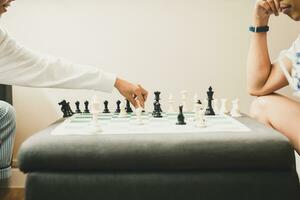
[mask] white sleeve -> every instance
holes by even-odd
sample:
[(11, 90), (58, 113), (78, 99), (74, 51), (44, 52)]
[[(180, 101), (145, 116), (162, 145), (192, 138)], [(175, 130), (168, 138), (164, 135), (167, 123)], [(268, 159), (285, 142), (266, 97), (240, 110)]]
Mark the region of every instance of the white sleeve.
[(300, 34), (297, 39), (294, 42), (291, 47), (287, 50), (285, 50), (285, 56), (291, 60), (292, 61), (294, 61), (295, 57), (297, 52), (300, 52)]
[(10, 38), (5, 30), (0, 29), (0, 84), (15, 85), (29, 87), (55, 88), (72, 89), (78, 89), (97, 90), (105, 92), (110, 92), (113, 90), (116, 79), (116, 75), (105, 72), (99, 68), (87, 65), (81, 65), (72, 63), (63, 59), (57, 58), (36, 53), (17, 44), (16, 41)]

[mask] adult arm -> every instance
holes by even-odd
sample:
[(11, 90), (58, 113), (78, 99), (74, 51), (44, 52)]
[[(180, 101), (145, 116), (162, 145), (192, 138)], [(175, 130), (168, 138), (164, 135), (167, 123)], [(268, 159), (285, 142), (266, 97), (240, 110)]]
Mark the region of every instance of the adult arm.
[[(284, 75), (279, 66), (279, 62), (271, 62), (268, 49), (267, 38), (267, 33), (253, 33), (251, 36), (251, 40), (247, 64), (247, 80), (248, 90), (251, 95), (257, 96), (261, 96), (265, 95), (270, 94), (283, 87), (287, 85), (288, 83)], [(264, 26), (268, 25), (269, 18), (272, 13), (278, 16), (281, 11), (279, 1), (277, 0), (273, 0), (265, 1), (259, 0), (256, 4), (253, 18), (253, 26)], [(292, 63), (287, 57), (283, 61), (288, 69), (289, 70), (291, 69)]]
[(144, 108), (144, 101), (146, 101), (148, 93), (142, 86), (133, 84), (125, 80), (116, 77), (116, 75), (103, 71), (103, 70), (93, 66), (76, 64), (63, 59), (41, 54), (30, 50), (20, 45), (8, 35), (6, 31), (0, 28), (0, 84), (5, 84), (29, 87), (48, 88), (77, 89), (96, 90), (106, 92), (112, 92), (114, 87), (136, 107), (140, 104)]

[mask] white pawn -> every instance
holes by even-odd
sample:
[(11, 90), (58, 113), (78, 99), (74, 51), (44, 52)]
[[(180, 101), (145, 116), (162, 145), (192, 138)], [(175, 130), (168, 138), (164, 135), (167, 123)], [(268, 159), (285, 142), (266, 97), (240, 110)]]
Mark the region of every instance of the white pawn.
[(230, 113), (232, 117), (240, 117), (242, 116), (240, 110), (240, 100), (238, 99), (236, 99), (232, 101), (232, 109)]
[(120, 110), (119, 117), (122, 117), (120, 118), (125, 117), (127, 116), (127, 113), (125, 107), (125, 103), (123, 102), (121, 102), (120, 106)]
[(181, 104), (183, 107), (183, 112), (188, 112), (189, 110), (187, 104), (187, 100), (188, 92), (186, 90), (182, 90), (184, 91), (181, 91), (181, 98), (182, 104)]
[(170, 94), (168, 100), (169, 105), (168, 109), (168, 113), (173, 114), (171, 113), (176, 113), (174, 106), (175, 102), (172, 94)]
[(224, 98), (225, 99), (221, 99), (221, 107), (219, 113), (222, 114), (228, 114), (229, 112), (227, 105), (228, 99)]
[(92, 127), (94, 133), (95, 132), (102, 132), (101, 124), (100, 123), (98, 119), (98, 116), (101, 111), (100, 110), (101, 105), (99, 97), (95, 95), (96, 96), (93, 96), (91, 104), (92, 121), (93, 129)]
[(205, 110), (203, 109), (202, 105), (198, 104), (199, 105), (197, 109), (198, 109), (196, 113), (196, 119), (195, 117), (196, 123), (196, 127), (201, 128), (205, 128), (206, 126), (205, 114)]
[(219, 100), (218, 99), (214, 99), (213, 102), (213, 109), (216, 115), (219, 115), (220, 113), (219, 104)]
[(195, 104), (194, 120), (194, 121), (198, 121), (197, 120), (198, 115), (201, 110), (204, 110), (203, 104)]

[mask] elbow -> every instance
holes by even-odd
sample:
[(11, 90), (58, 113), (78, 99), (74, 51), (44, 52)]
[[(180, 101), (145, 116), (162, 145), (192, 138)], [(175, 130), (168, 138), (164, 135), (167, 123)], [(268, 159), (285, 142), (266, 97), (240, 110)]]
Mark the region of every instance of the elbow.
[(247, 90), (249, 95), (254, 96), (256, 97), (265, 95), (265, 94), (262, 88), (256, 88), (248, 86)]

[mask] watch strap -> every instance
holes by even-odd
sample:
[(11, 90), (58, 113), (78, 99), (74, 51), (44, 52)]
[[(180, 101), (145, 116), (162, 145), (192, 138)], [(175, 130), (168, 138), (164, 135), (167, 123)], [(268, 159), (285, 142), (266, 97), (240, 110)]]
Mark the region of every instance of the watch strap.
[(259, 27), (250, 26), (249, 29), (250, 32), (259, 33), (268, 32), (269, 30), (269, 26), (257, 26)]

